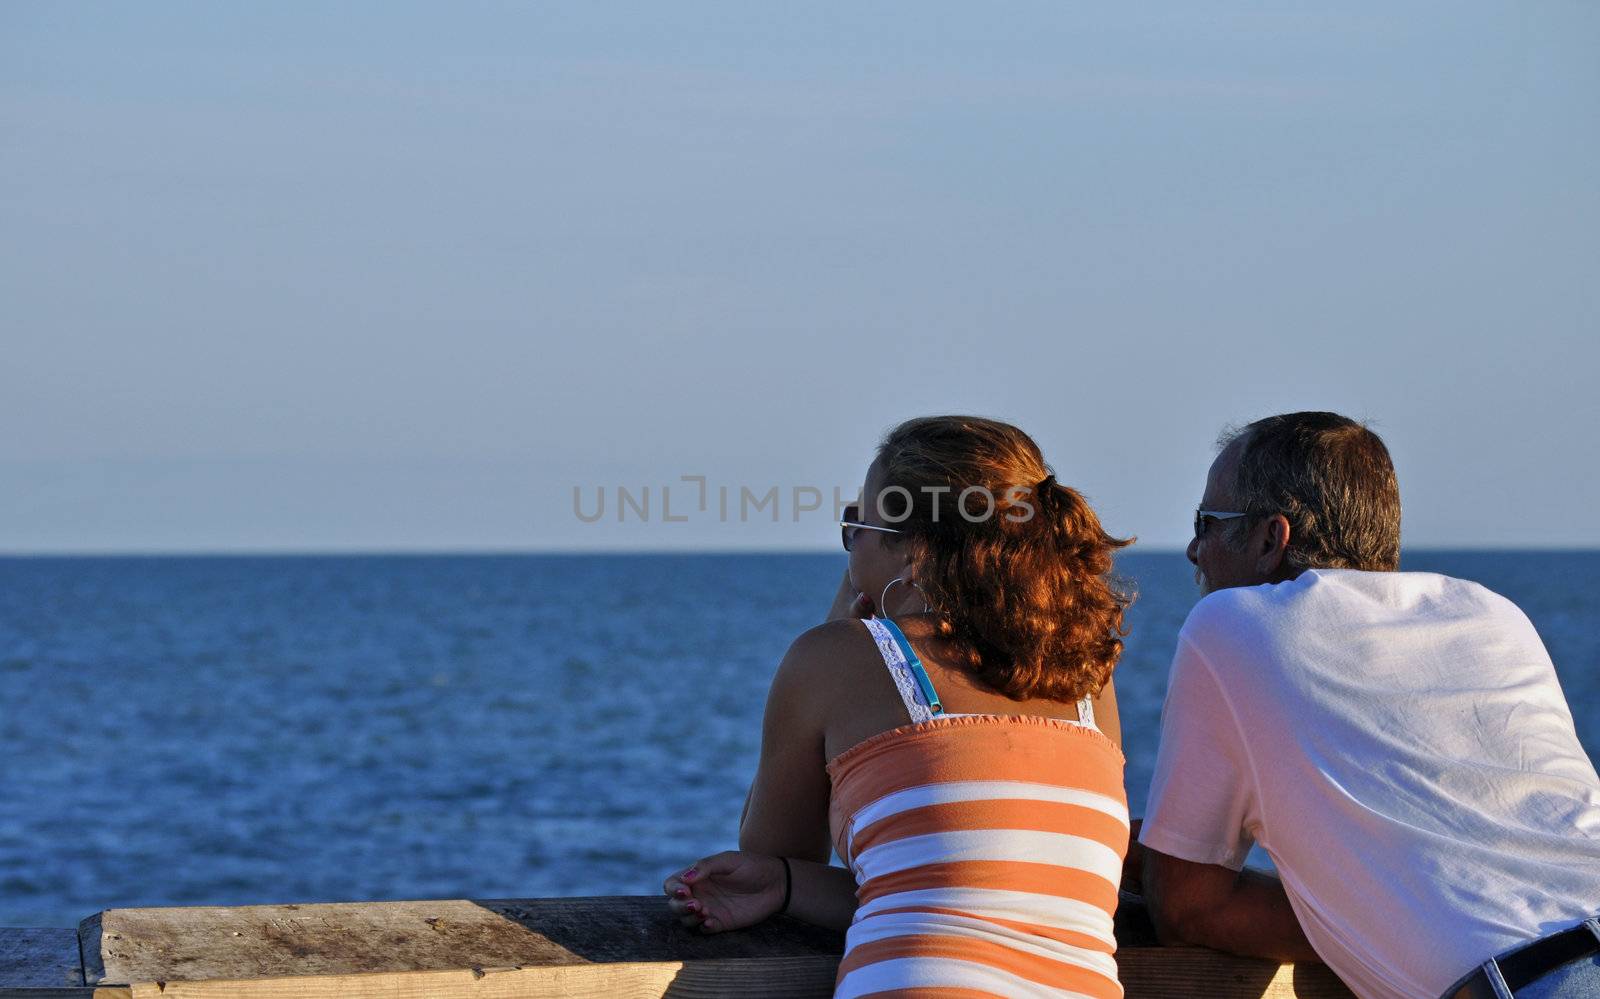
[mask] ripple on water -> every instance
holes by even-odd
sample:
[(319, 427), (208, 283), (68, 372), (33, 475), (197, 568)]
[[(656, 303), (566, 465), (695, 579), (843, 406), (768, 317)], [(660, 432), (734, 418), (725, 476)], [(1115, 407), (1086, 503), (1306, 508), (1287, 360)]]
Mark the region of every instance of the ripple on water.
[[(762, 703), (773, 667), (794, 636), (814, 624), (835, 589), (842, 563), (834, 556), (0, 559), (0, 731), (9, 753), (0, 777), (0, 925), (68, 926), (107, 906), (653, 892), (668, 871), (731, 844), (757, 749)], [(1480, 580), (1523, 606), (1551, 647), (1591, 754), (1600, 731), (1600, 555), (1442, 553), (1408, 557), (1408, 568), (1436, 569)], [(1117, 683), (1126, 733), (1130, 798), (1141, 801), (1148, 782), (1170, 648), (1194, 597), (1190, 568), (1179, 555), (1143, 555), (1122, 560), (1141, 590)]]

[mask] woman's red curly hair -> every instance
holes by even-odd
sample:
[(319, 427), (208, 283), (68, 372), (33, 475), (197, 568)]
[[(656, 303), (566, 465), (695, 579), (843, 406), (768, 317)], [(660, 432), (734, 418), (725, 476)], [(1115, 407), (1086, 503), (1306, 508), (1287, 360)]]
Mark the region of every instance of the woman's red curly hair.
[(937, 416), (912, 419), (891, 430), (877, 449), (882, 488), (878, 498), (895, 525), (911, 548), (912, 574), (937, 619), (937, 633), (955, 641), (971, 674), (985, 685), (1016, 700), (1039, 698), (1066, 702), (1099, 692), (1108, 680), (1123, 648), (1124, 612), (1133, 597), (1112, 578), (1113, 552), (1133, 542), (1106, 534), (1093, 510), (1078, 492), (1056, 482), (1036, 443), (1018, 427), (996, 420), (967, 416)]

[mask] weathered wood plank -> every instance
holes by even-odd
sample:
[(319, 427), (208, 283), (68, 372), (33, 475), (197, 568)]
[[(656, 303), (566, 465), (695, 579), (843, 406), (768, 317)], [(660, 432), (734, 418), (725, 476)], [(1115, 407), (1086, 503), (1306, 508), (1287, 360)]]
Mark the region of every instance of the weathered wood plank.
[[(85, 970), (91, 984), (130, 984), (131, 996), (259, 996), (274, 999), (325, 999), (332, 996), (459, 999), (497, 999), (501, 996), (830, 996), (843, 937), (784, 918), (738, 933), (705, 936), (678, 927), (658, 897), (358, 903), (108, 910), (82, 924)], [(1203, 949), (1140, 947), (1149, 934), (1131, 909), (1119, 915), (1119, 963), (1129, 999), (1201, 994), (1226, 999), (1349, 999), (1350, 994), (1326, 969), (1241, 960)]]
[(130, 999), (221, 999), (238, 996), (254, 999), (596, 999), (711, 999), (715, 997), (759, 996), (774, 999), (828, 999), (832, 994), (836, 958), (811, 957), (569, 965), (540, 968), (509, 968), (249, 980), (135, 984)]
[(605, 896), (543, 899), (486, 899), (473, 903), (513, 921), (589, 962), (664, 962), (784, 956), (797, 957), (830, 956), (836, 959), (843, 949), (843, 935), (782, 916), (737, 933), (706, 935), (685, 930), (668, 913), (664, 899), (658, 896)]
[(54, 928), (2, 928), (0, 932), (0, 986), (14, 988), (33, 987), (38, 988), (84, 986), (84, 978), (76, 933), (70, 929)]
[(1280, 965), (1274, 962), (1240, 959), (1201, 947), (1138, 947), (1118, 949), (1117, 959), (1126, 999), (1163, 999), (1174, 996), (1202, 995), (1219, 999), (1354, 999), (1347, 987), (1323, 965)]
[[(555, 965), (581, 963), (582, 959), (534, 932), (468, 900), (447, 900), (438, 902), (125, 909), (106, 910), (98, 917), (99, 964), (86, 958), (85, 972), (92, 982), (124, 983), (161, 980), (211, 980), (458, 969), (476, 966)], [(96, 928), (85, 925), (86, 952)]]
[(90, 983), (227, 979), (461, 969), (476, 967), (557, 966), (590, 963), (689, 961), (749, 957), (836, 955), (842, 950), (842, 936), (784, 918), (735, 934), (704, 936), (679, 927), (659, 899), (640, 897), (601, 898), (355, 903), (229, 907), (187, 907), (108, 910), (82, 924), (86, 976)]
[[(495, 968), (251, 979), (138, 983), (124, 989), (0, 990), (3, 999), (62, 999), (66, 996), (117, 999), (221, 999), (236, 996), (252, 999), (609, 999), (637, 999), (760, 996), (775, 999), (826, 999), (831, 996), (836, 960), (824, 957), (788, 958), (769, 957), (685, 962), (627, 962), (520, 968)], [(1279, 967), (1268, 962), (1241, 961), (1198, 948), (1131, 948), (1118, 956), (1127, 999), (1169, 999), (1173, 996), (1203, 995), (1215, 999), (1350, 999), (1350, 993), (1324, 967)]]
[[(134, 984), (128, 999), (223, 999), (235, 996), (251, 999), (601, 999), (697, 999), (715, 997), (769, 997), (773, 999), (828, 999), (832, 994), (836, 959), (814, 958), (753, 958), (683, 962), (627, 962), (544, 967), (411, 972)], [(1209, 999), (1351, 999), (1351, 994), (1324, 968), (1279, 966), (1266, 962), (1243, 961), (1197, 948), (1132, 948), (1119, 959), (1127, 999), (1170, 999), (1174, 996), (1205, 996)]]
[(105, 979), (102, 955), (102, 943), (100, 930), (101, 913), (97, 913), (81, 921), (76, 934), (81, 962), (80, 967), (84, 985), (95, 985)]

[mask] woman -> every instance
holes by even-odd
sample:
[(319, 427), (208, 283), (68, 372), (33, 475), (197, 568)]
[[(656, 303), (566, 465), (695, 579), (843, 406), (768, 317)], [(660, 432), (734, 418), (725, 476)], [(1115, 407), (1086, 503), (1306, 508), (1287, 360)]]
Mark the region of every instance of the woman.
[[(710, 933), (742, 928), (782, 911), (817, 924), (848, 930), (836, 996), (942, 987), (1009, 996), (1037, 993), (1119, 997), (1111, 922), (1128, 831), (1120, 748), (1094, 724), (1094, 696), (1110, 708), (1110, 674), (1120, 651), (1125, 597), (1109, 581), (1113, 551), (1129, 542), (1110, 538), (1080, 494), (1056, 483), (1035, 442), (1012, 425), (974, 417), (931, 417), (912, 420), (889, 432), (867, 472), (860, 507), (842, 523), (850, 568), (835, 609), (851, 612), (800, 635), (779, 665), (766, 706), (760, 762), (741, 823), (740, 850), (704, 859), (664, 883), (671, 908), (686, 924)], [(834, 849), (848, 867), (827, 866)]]

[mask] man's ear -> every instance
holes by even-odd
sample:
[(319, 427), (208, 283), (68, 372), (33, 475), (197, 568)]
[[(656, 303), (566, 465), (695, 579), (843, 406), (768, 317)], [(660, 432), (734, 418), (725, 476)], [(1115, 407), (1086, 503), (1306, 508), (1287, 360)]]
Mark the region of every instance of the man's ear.
[(1275, 514), (1262, 521), (1256, 571), (1263, 577), (1276, 577), (1283, 567), (1291, 537), (1290, 524), (1282, 514)]

